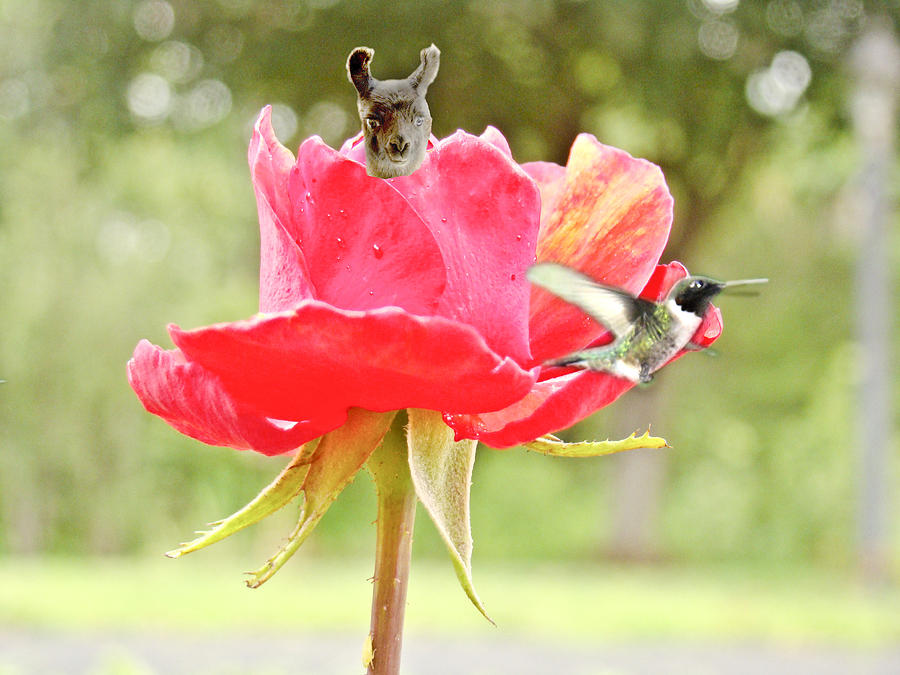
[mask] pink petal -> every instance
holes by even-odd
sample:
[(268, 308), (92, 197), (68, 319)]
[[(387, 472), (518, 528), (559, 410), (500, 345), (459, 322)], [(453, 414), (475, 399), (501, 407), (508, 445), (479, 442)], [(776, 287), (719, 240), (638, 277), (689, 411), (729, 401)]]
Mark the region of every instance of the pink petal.
[(489, 125), (479, 137), (479, 139), (495, 147), (508, 157), (512, 158), (512, 152), (508, 143), (504, 135), (496, 128)]
[(305, 259), (292, 233), (291, 208), (287, 188), (290, 171), (294, 163), (293, 155), (276, 140), (271, 124), (271, 109), (268, 105), (262, 111), (255, 125), (249, 148), (248, 156), (259, 215), (261, 246), (260, 283), (260, 311), (269, 312), (288, 308), (303, 300), (315, 297)]
[(533, 181), (499, 147), (499, 131), (487, 132), (490, 143), (460, 131), (442, 141), (428, 154), (422, 166), (413, 175), (391, 179), (387, 181), (406, 197), (431, 230), (441, 250), (447, 268), (447, 287), (435, 313), (475, 327), (493, 350), (525, 363), (530, 357), (527, 336), (530, 286), (524, 273), (533, 260), (539, 225), (540, 197)]
[(565, 187), (566, 168), (552, 162), (538, 161), (523, 164), (522, 168), (534, 179), (540, 189), (542, 206), (541, 215), (541, 232), (546, 231), (552, 215), (556, 213), (559, 200)]
[(536, 383), (527, 396), (509, 407), (499, 411), (471, 415), (445, 414), (443, 419), (454, 431), (457, 440), (464, 438), (475, 438), (491, 447), (501, 449), (519, 445), (544, 435), (569, 427), (612, 402), (634, 385), (629, 381), (606, 374), (582, 370)]
[(147, 410), (163, 418), (178, 431), (205, 443), (241, 449), (250, 449), (269, 455), (287, 452), (341, 425), (345, 416), (337, 414), (327, 418), (322, 417), (314, 421), (303, 420), (289, 427), (259, 415), (226, 393), (217, 377), (197, 364), (187, 362), (179, 350), (163, 350), (142, 339), (137, 346), (127, 368), (129, 382)]
[(412, 313), (426, 315), (433, 314), (446, 285), (446, 265), (434, 237), (428, 227), (404, 199), (384, 180), (367, 176), (364, 166), (341, 155), (314, 136), (302, 144), (289, 180), (292, 209), (293, 236), (303, 252), (317, 299), (341, 308), (361, 310), (387, 306), (399, 306)]
[(413, 316), (393, 306), (366, 312), (346, 311), (315, 301), (299, 305), (296, 310), (187, 331), (171, 325), (169, 334), (188, 359), (218, 376), (227, 391), (265, 416), (284, 420), (330, 418), (352, 406), (380, 412), (411, 407), (456, 412), (471, 412), (501, 409), (527, 394), (538, 373), (522, 370), (513, 360), (496, 355), (474, 328), (440, 317)]
[(289, 308), (304, 300), (315, 298), (316, 292), (311, 283), (310, 274), (303, 252), (285, 228), (268, 203), (257, 196), (260, 231), (261, 256), (260, 265), (260, 297), (259, 304), (261, 312), (273, 312)]
[(287, 216), (291, 211), (287, 187), (289, 174), (294, 162), (293, 154), (278, 141), (271, 125), (271, 106), (266, 106), (261, 111), (255, 124), (248, 151), (248, 160), (251, 170), (251, 174), (258, 196), (260, 195), (268, 202), (275, 213), (281, 216)]
[(361, 131), (356, 135), (346, 140), (339, 149), (339, 153), (361, 164), (365, 165), (365, 150), (363, 133)]
[(696, 345), (702, 347), (708, 347), (721, 335), (723, 328), (723, 322), (721, 312), (718, 307), (711, 306), (704, 319), (692, 338), (691, 342)]
[(681, 263), (677, 261), (673, 261), (664, 265), (658, 265), (641, 292), (640, 297), (657, 302), (662, 301), (666, 296), (671, 288), (679, 281), (689, 275), (685, 266)]
[[(526, 168), (539, 183), (544, 201), (537, 259), (561, 262), (578, 269), (604, 283), (636, 293), (646, 284), (666, 244), (672, 219), (672, 200), (659, 167), (646, 161), (633, 158), (624, 151), (601, 144), (593, 136), (582, 134), (575, 139), (565, 171), (546, 163), (530, 163)], [(605, 329), (576, 309), (541, 289), (532, 291), (530, 331), (532, 353), (537, 363), (583, 347), (604, 333)]]

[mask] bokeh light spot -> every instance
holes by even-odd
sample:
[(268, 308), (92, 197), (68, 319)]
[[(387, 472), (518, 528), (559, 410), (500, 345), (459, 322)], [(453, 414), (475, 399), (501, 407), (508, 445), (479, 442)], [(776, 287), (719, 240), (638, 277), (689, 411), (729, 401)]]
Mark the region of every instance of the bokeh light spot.
[(722, 19), (711, 19), (703, 22), (699, 29), (698, 36), (699, 46), (703, 54), (710, 58), (718, 60), (726, 60), (733, 56), (737, 48), (739, 40), (739, 32), (736, 26), (730, 21)]
[(136, 121), (143, 124), (158, 124), (165, 120), (172, 108), (173, 102), (173, 94), (172, 87), (166, 79), (159, 75), (151, 73), (141, 73), (132, 80), (128, 87), (126, 96), (129, 109)]
[(609, 90), (617, 84), (621, 76), (621, 70), (617, 62), (606, 55), (596, 51), (587, 51), (578, 55), (574, 64), (574, 74), (579, 87), (585, 94), (595, 94)]
[(803, 55), (792, 51), (782, 51), (775, 55), (770, 66), (756, 71), (749, 76), (745, 90), (748, 103), (759, 113), (769, 116), (780, 116), (794, 109), (811, 82), (812, 72), (808, 62)]
[(172, 5), (164, 0), (144, 0), (136, 6), (133, 16), (134, 27), (140, 37), (148, 41), (160, 41), (168, 37), (174, 28), (175, 14)]
[(797, 96), (801, 95), (806, 89), (810, 83), (812, 74), (810, 66), (805, 57), (797, 52), (791, 51), (782, 51), (774, 56), (770, 70), (772, 75), (781, 87)]
[(150, 59), (150, 64), (153, 70), (170, 81), (180, 83), (187, 82), (195, 78), (200, 72), (203, 66), (203, 56), (199, 49), (189, 44), (179, 41), (166, 41), (159, 45), (153, 52)]
[(111, 215), (101, 227), (98, 233), (96, 243), (98, 254), (110, 264), (123, 265), (139, 262), (157, 263), (164, 259), (170, 248), (171, 236), (168, 226), (160, 221), (151, 219), (141, 220), (132, 213), (121, 212)]
[(173, 114), (173, 121), (179, 129), (190, 131), (197, 130), (213, 125), (226, 117), (231, 110), (232, 102), (231, 90), (221, 80), (207, 79), (199, 82), (185, 95), (179, 98)]
[(272, 106), (271, 119), (272, 125), (277, 137), (283, 142), (292, 138), (296, 133), (299, 126), (299, 119), (297, 113), (288, 105), (281, 103), (274, 103)]
[(302, 127), (303, 125), (304, 136), (319, 135), (329, 145), (335, 146), (341, 143), (350, 118), (346, 110), (341, 106), (326, 100), (322, 100), (312, 105), (303, 117)]
[(737, 9), (740, 0), (703, 0), (704, 5), (711, 11), (718, 14), (732, 12)]
[(211, 60), (221, 63), (231, 63), (240, 55), (244, 44), (244, 34), (240, 29), (228, 24), (219, 24), (209, 29), (204, 38), (204, 47)]

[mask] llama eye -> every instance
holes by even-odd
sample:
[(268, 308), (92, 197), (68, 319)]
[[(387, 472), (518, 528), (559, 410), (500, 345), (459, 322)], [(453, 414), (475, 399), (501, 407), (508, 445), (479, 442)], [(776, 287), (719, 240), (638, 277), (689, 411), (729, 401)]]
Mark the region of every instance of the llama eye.
[(421, 127), (424, 123), (425, 120), (423, 116), (417, 116), (414, 121), (414, 122), (417, 127)]
[(366, 119), (366, 124), (369, 129), (373, 131), (377, 130), (381, 123), (375, 118), (370, 117)]

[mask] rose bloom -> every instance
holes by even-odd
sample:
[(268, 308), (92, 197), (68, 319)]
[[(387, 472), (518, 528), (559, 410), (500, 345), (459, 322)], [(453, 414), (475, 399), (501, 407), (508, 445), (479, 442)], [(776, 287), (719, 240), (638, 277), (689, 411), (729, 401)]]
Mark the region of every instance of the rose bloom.
[[(386, 180), (367, 176), (361, 136), (347, 141), (338, 152), (313, 136), (302, 143), (295, 158), (274, 136), (267, 107), (257, 120), (248, 151), (258, 208), (261, 240), (260, 312), (250, 318), (188, 330), (169, 325), (173, 351), (140, 341), (128, 366), (129, 381), (145, 407), (181, 432), (206, 443), (272, 454), (284, 453), (343, 425), (350, 407), (380, 412), (411, 408), (438, 410), (458, 438), (477, 439), (494, 448), (512, 447), (569, 426), (616, 399), (634, 384), (605, 373), (541, 367), (543, 361), (610, 339), (606, 330), (579, 310), (528, 283), (524, 271), (537, 260), (565, 263), (605, 283), (657, 301), (687, 272), (681, 264), (657, 265), (672, 223), (672, 200), (658, 167), (582, 134), (575, 139), (566, 167), (542, 161), (517, 165), (501, 132), (490, 127), (479, 137), (460, 131), (440, 141), (432, 137), (424, 164), (411, 175)], [(720, 313), (713, 307), (691, 341), (707, 347), (722, 329)]]

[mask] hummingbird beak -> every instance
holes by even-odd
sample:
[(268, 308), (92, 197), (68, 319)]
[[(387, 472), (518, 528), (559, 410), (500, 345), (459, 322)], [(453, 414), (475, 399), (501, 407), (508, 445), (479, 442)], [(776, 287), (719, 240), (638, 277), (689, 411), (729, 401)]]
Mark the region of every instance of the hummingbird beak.
[(731, 289), (746, 286), (764, 284), (770, 281), (766, 278), (757, 278), (755, 279), (749, 279), (735, 280), (724, 282), (721, 285), (722, 290), (730, 295), (757, 295), (758, 291), (753, 290), (733, 292)]

